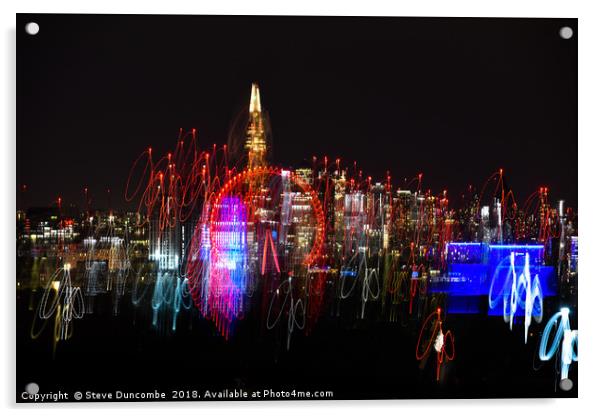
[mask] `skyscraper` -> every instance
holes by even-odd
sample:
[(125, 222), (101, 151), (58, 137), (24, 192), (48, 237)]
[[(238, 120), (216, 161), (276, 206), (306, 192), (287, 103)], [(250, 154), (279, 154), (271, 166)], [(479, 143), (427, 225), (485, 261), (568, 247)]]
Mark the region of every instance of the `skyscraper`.
[(264, 123), (261, 107), (260, 94), (258, 85), (254, 83), (252, 85), (249, 109), (249, 121), (247, 131), (247, 139), (245, 145), (245, 149), (248, 153), (248, 168), (251, 169), (268, 165), (266, 161), (267, 144)]

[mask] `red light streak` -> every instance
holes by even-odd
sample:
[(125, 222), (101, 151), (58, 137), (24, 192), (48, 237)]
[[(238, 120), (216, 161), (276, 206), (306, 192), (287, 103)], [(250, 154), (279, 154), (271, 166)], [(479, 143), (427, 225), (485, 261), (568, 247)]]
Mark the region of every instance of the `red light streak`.
[[(437, 308), (437, 310), (432, 312), (425, 320), (421, 328), (416, 347), (416, 359), (420, 361), (426, 358), (433, 347), (437, 355), (437, 365), (436, 376), (438, 382), (440, 378), (440, 370), (441, 366), (445, 360), (450, 361), (454, 359), (455, 355), (454, 338), (450, 330), (443, 332), (443, 322), (441, 318), (441, 308)], [(427, 325), (432, 325), (431, 335), (425, 348), (421, 350), (421, 344), (424, 344), (423, 336), (425, 332)], [(448, 346), (451, 347), (451, 355), (448, 351)]]

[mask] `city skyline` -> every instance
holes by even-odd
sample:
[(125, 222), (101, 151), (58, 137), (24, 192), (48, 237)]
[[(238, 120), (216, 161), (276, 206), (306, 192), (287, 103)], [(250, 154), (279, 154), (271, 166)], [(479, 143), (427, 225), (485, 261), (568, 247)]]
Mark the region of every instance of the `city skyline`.
[[(418, 25), (410, 19), (311, 18), (313, 33), (306, 33), (307, 22), (298, 18), (184, 16), (195, 25), (187, 25), (169, 17), (161, 24), (170, 29), (161, 43), (153, 35), (153, 16), (117, 20), (109, 36), (96, 30), (106, 17), (91, 15), (87, 31), (76, 22), (52, 25), (68, 16), (42, 15), (39, 20), (50, 25), (43, 39), (19, 33), (19, 41), (29, 46), (21, 50), (18, 109), (18, 157), (17, 189), (27, 184), (27, 206), (49, 206), (60, 196), (65, 203), (83, 206), (85, 186), (98, 209), (108, 207), (107, 189), (111, 189), (111, 205), (117, 209), (127, 208), (123, 198), (125, 177), (139, 150), (151, 146), (161, 152), (175, 143), (179, 129), (197, 129), (202, 144), (227, 144), (230, 128), (245, 110), (250, 82), (259, 82), (272, 128), (273, 144), (272, 163), (286, 167), (305, 165), (314, 157), (340, 158), (348, 167), (355, 161), (366, 174), (382, 181), (389, 170), (395, 187), (402, 187), (402, 181), (423, 172), (425, 187), (457, 197), (470, 182), (477, 187), (495, 170), (503, 167), (519, 200), (523, 200), (538, 187), (547, 185), (555, 199), (565, 199), (570, 206), (577, 208), (576, 174), (576, 76), (566, 64), (576, 52), (576, 44), (560, 38), (557, 30), (567, 19), (511, 19), (503, 27), (493, 19), (425, 19), (426, 25)], [(101, 58), (109, 50), (119, 57), (127, 71), (119, 71)], [(237, 43), (237, 34), (254, 33), (257, 47)], [(59, 46), (72, 54), (57, 54), (50, 62), (38, 49), (55, 50)], [(466, 47), (465, 36), (477, 29), (482, 36)], [(207, 32), (221, 35), (218, 43), (203, 44)], [(77, 29), (87, 45), (65, 38)], [(406, 40), (418, 37), (427, 46), (417, 49)], [(38, 76), (40, 69), (56, 76), (52, 83)], [(151, 78), (162, 75), (166, 81), (149, 89)], [(261, 43), (274, 30), (287, 35)], [(135, 36), (126, 36), (125, 28), (135, 26)], [(537, 42), (538, 49), (530, 54), (531, 42)], [(433, 24), (440, 24), (438, 32), (428, 31)], [(27, 97), (42, 97), (35, 104)], [(59, 109), (66, 117), (54, 116)], [(39, 141), (39, 146), (23, 148)], [(341, 30), (330, 31), (333, 24)]]

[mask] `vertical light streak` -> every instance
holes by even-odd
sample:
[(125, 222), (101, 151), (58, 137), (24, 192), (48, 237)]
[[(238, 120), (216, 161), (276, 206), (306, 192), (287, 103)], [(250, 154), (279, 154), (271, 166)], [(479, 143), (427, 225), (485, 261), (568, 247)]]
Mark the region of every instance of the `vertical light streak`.
[(525, 253), (524, 268), (518, 277), (515, 266), (515, 252), (511, 252), (509, 259), (510, 261), (510, 266), (503, 284), (499, 290), (499, 292), (494, 298), (494, 292), (504, 261), (500, 262), (496, 270), (492, 279), (489, 294), (489, 305), (490, 309), (494, 309), (502, 298), (503, 300), (503, 311), (504, 321), (509, 323), (510, 330), (512, 330), (515, 317), (520, 307), (524, 312), (524, 333), (525, 345), (527, 342), (528, 330), (533, 318), (536, 322), (541, 322), (543, 315), (543, 294), (538, 276), (531, 278), (529, 258), (529, 252)]
[(213, 319), (223, 336), (227, 337), (233, 320), (243, 313), (243, 297), (246, 291), (247, 279), (247, 226), (246, 207), (240, 198), (233, 196), (221, 198), (213, 207), (217, 212), (212, 225), (211, 238), (213, 245), (211, 249), (211, 266), (208, 286), (208, 304), (213, 313)]
[[(539, 356), (541, 361), (548, 361), (557, 354), (560, 347), (560, 357), (561, 365), (560, 380), (567, 379), (570, 367), (573, 361), (578, 361), (578, 354), (576, 350), (578, 343), (578, 330), (571, 330), (569, 317), (570, 311), (568, 308), (561, 308), (559, 312), (555, 313), (549, 320), (543, 332), (539, 349)], [(555, 328), (556, 332), (548, 350), (548, 343), (551, 333)]]
[[(285, 310), (288, 316), (287, 327), (287, 351), (290, 347), (290, 342), (293, 333), (296, 327), (301, 330), (305, 328), (306, 322), (306, 310), (307, 298), (300, 296), (295, 299), (293, 280), (293, 276), (286, 278), (273, 293), (268, 310), (266, 326), (268, 330), (272, 330), (280, 320)], [(280, 307), (278, 312), (274, 318), (273, 313), (275, 305), (275, 301)], [(306, 280), (306, 285), (309, 285), (309, 274)]]
[[(73, 320), (82, 318), (85, 312), (83, 297), (80, 288), (72, 285), (70, 271), (71, 265), (67, 262), (63, 267), (58, 269), (48, 281), (33, 320), (30, 334), (33, 339), (37, 339), (44, 329), (47, 321), (54, 316), (53, 345), (53, 353), (59, 341), (71, 338), (73, 331)], [(36, 319), (44, 320), (44, 325), (36, 332)]]
[[(444, 333), (443, 326), (443, 322), (441, 318), (441, 308), (437, 308), (425, 320), (421, 328), (416, 347), (416, 359), (420, 361), (426, 358), (431, 351), (431, 347), (435, 350), (437, 357), (436, 377), (438, 382), (440, 378), (440, 368), (444, 360), (451, 361), (455, 358), (455, 350), (453, 334), (449, 329)], [(422, 339), (429, 325), (432, 327), (431, 336), (427, 339)], [(422, 350), (419, 348), (428, 340), (426, 347)], [(451, 347), (451, 355), (448, 351), (448, 347)]]

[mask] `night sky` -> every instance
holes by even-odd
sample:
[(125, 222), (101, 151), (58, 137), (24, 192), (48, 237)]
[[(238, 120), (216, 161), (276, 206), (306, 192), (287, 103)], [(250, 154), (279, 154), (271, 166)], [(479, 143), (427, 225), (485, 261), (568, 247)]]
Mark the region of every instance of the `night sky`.
[[(492, 172), (502, 167), (520, 202), (540, 185), (550, 186), (552, 199), (566, 198), (571, 206), (577, 205), (577, 19), (468, 19), (281, 17), (37, 15), (17, 15), (17, 187), (27, 183), (26, 206), (48, 206), (60, 195), (66, 204), (83, 205), (83, 187), (89, 187), (94, 207), (107, 208), (106, 188), (110, 188), (113, 208), (126, 208), (122, 193), (131, 164), (148, 145), (161, 154), (174, 145), (180, 128), (197, 128), (206, 146), (226, 143), (229, 126), (248, 106), (251, 82), (259, 82), (263, 107), (269, 111), (273, 133), (273, 164), (297, 166), (315, 155), (341, 159), (350, 166), (354, 161), (376, 180), (390, 169), (395, 186), (423, 171), (425, 188), (450, 190), (452, 201), (470, 183), (480, 186)], [(38, 22), (41, 31), (34, 37), (22, 30), (28, 21)], [(570, 41), (560, 38), (558, 31), (568, 24), (576, 33)]]

